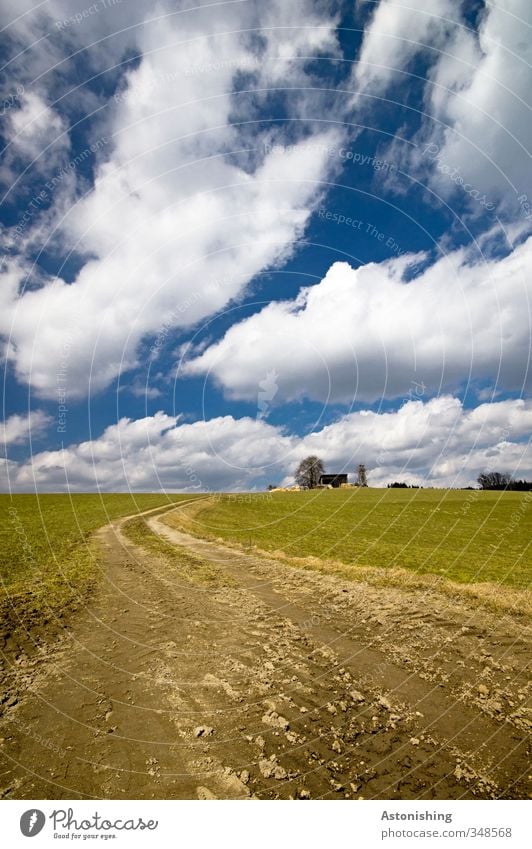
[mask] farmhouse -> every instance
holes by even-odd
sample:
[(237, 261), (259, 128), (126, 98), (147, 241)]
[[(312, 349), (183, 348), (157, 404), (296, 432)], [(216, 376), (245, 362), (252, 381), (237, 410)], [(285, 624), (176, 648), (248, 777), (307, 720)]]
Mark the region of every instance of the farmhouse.
[(319, 486), (331, 486), (334, 488), (338, 488), (343, 485), (346, 485), (348, 481), (348, 477), (347, 473), (342, 473), (338, 474), (322, 474), (319, 479)]

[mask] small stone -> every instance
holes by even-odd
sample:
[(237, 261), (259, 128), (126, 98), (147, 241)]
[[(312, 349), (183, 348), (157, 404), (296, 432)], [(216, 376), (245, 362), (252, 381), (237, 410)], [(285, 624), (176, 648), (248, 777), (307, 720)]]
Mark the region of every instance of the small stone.
[(213, 800), (218, 798), (210, 789), (202, 786), (196, 787), (197, 799), (204, 800)]
[(331, 747), (333, 751), (334, 751), (340, 754), (342, 752), (342, 748), (339, 740), (335, 739), (333, 742)]
[(481, 696), (488, 696), (490, 691), (489, 692), (489, 688), (485, 685), (481, 683), (478, 687), (478, 691)]
[(299, 799), (310, 799), (311, 795), (309, 790), (305, 788), (300, 788), (298, 791), (297, 795)]
[(337, 710), (335, 706), (331, 703), (328, 703), (326, 707), (327, 707), (328, 712), (333, 715), (335, 715), (337, 714)]
[(353, 701), (358, 702), (356, 703), (361, 703), (365, 701), (365, 698), (359, 691), (352, 689), (349, 694)]
[(277, 713), (276, 711), (270, 710), (262, 717), (262, 722), (270, 726), (280, 728), (285, 731), (289, 731), (289, 723), (287, 719)]
[(250, 778), (250, 774), (248, 770), (242, 770), (239, 777), (240, 777), (241, 782), (245, 785), (249, 784)]
[(274, 773), (275, 768), (275, 764), (269, 760), (265, 759), (261, 759), (258, 764), (261, 775), (265, 778), (271, 778)]
[(194, 729), (194, 734), (197, 738), (210, 736), (213, 734), (214, 730), (212, 727), (204, 726), (199, 726)]
[(420, 740), (416, 737), (411, 737), (409, 743), (414, 746), (418, 746), (420, 744)]

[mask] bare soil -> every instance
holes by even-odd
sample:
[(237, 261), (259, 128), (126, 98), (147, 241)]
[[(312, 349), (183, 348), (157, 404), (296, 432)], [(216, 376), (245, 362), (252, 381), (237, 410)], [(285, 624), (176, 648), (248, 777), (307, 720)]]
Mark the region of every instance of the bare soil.
[(0, 782), (4, 798), (333, 798), (396, 799), (525, 798), (530, 794), (530, 695), (527, 672), (531, 651), (526, 619), (507, 613), (499, 613), (429, 590), (379, 587), (300, 569), (261, 555), (236, 551), (220, 543), (201, 540), (167, 525), (160, 514), (147, 519), (149, 527), (161, 537), (210, 563), (212, 581), (193, 581), (161, 553), (130, 543), (123, 531), (124, 519), (104, 527), (94, 538), (104, 575), (82, 612), (76, 613), (53, 640), (32, 646), (10, 638), (3, 647), (6, 692), (2, 704)]

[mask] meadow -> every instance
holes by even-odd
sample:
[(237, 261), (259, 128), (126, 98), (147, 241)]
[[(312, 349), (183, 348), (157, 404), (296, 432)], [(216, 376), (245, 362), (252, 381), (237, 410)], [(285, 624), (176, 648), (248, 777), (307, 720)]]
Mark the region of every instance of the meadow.
[(0, 620), (5, 630), (9, 631), (21, 624), (25, 626), (56, 617), (83, 599), (97, 575), (97, 564), (89, 542), (90, 534), (106, 523), (120, 517), (190, 499), (189, 495), (139, 494), (122, 494), (24, 495), (0, 495), (0, 574), (2, 585), (2, 595), (0, 599)]
[(422, 489), (359, 489), (296, 492), (258, 493), (242, 499), (227, 494), (194, 506), (191, 532), (212, 538), (220, 538), (240, 545), (300, 558), (314, 558), (355, 566), (406, 569), (419, 574), (435, 574), (460, 583), (492, 582), (523, 589), (529, 584), (531, 575), (532, 493)]
[[(359, 567), (409, 571), (420, 575), (435, 574), (463, 584), (489, 582), (522, 589), (529, 585), (531, 569), (530, 542), (532, 535), (532, 497), (531, 493), (436, 490), (386, 490), (362, 489), (220, 495), (207, 500), (201, 499), (187, 514), (169, 514), (168, 523), (184, 524), (192, 533), (303, 560), (345, 566), (348, 570)], [(190, 495), (136, 494), (101, 494), (51, 495), (30, 495), (0, 496), (0, 575), (2, 582), (0, 617), (5, 631), (54, 619), (83, 601), (100, 572), (89, 538), (97, 528), (116, 518), (192, 499)], [(152, 549), (156, 542), (140, 519), (125, 529), (130, 537)]]

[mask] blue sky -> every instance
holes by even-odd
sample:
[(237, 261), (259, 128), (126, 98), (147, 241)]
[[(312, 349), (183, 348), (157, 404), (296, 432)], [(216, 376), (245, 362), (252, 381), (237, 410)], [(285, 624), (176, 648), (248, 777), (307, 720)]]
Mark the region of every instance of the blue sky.
[(532, 176), (529, 153), (532, 12), (525, 0), (464, 4), (451, 0), (331, 3), (320, 0), (202, 3), (192, 9), (182, 2), (134, 3), (123, 0), (52, 0), (37, 4), (10, 1), (3, 14), (1, 142), (3, 424), (2, 488), (6, 491), (261, 489), (269, 483), (290, 483), (295, 466), (307, 453), (319, 453), (329, 471), (353, 471), (363, 461), (375, 487), (397, 479), (430, 486), (466, 486), (487, 468), (531, 476), (529, 441), (532, 420), (530, 395)]

